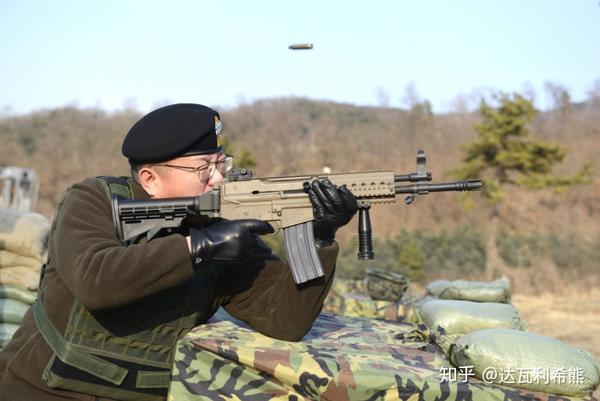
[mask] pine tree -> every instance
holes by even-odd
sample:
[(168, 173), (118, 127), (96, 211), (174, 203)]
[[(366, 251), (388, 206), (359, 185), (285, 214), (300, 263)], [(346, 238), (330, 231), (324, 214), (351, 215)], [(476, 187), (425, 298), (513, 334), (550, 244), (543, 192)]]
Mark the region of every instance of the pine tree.
[(492, 279), (497, 270), (502, 270), (502, 265), (496, 245), (499, 216), (499, 206), (506, 197), (505, 185), (514, 185), (534, 190), (549, 188), (561, 191), (572, 185), (591, 183), (592, 167), (591, 163), (586, 163), (572, 176), (557, 176), (552, 174), (553, 167), (562, 162), (568, 152), (567, 148), (557, 143), (540, 140), (531, 133), (529, 126), (537, 111), (531, 101), (516, 93), (511, 95), (500, 92), (493, 97), (497, 103), (495, 108), (482, 99), (480, 109), (481, 123), (475, 126), (477, 139), (464, 147), (466, 154), (463, 160), (464, 165), (452, 172), (456, 177), (462, 179), (480, 177), (484, 183), (483, 194), (491, 206), (491, 224), (486, 246), (486, 277)]

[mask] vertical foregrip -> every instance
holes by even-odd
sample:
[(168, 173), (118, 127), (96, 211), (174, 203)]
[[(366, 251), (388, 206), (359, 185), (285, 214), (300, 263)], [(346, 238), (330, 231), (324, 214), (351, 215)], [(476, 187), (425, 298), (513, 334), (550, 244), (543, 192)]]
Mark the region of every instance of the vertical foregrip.
[(300, 284), (325, 275), (316, 250), (313, 231), (312, 221), (307, 222), (284, 228), (284, 235), (286, 251), (293, 277), (296, 284)]
[(359, 245), (359, 249), (358, 258), (361, 260), (370, 260), (374, 259), (374, 256), (372, 240), (372, 231), (369, 212), (370, 206), (366, 205), (367, 206), (359, 206), (359, 226), (358, 231)]

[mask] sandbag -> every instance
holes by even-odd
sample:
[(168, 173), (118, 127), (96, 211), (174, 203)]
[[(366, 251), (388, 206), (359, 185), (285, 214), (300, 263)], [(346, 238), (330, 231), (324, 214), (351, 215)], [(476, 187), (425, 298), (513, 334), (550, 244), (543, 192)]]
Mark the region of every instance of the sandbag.
[(20, 324), (22, 321), (25, 314), (31, 305), (12, 299), (0, 299), (0, 322), (5, 323), (13, 323)]
[(30, 305), (34, 303), (36, 298), (36, 292), (30, 291), (20, 288), (8, 285), (0, 285), (0, 298), (7, 298), (19, 301)]
[(33, 269), (27, 266), (10, 266), (8, 267), (0, 267), (0, 284), (13, 286), (26, 289), (32, 291), (37, 291), (39, 284), (41, 268), (37, 269)]
[(438, 297), (442, 299), (447, 299), (464, 300), (482, 302), (501, 302), (506, 303), (510, 302), (511, 294), (509, 281), (504, 278), (489, 282), (457, 280), (451, 282), (439, 293)]
[(19, 324), (9, 323), (0, 323), (0, 348), (2, 348), (8, 343), (15, 333), (19, 327), (20, 326)]
[(43, 263), (43, 260), (40, 258), (20, 255), (13, 252), (2, 249), (0, 249), (0, 267), (19, 266), (23, 266), (30, 267), (33, 269), (39, 269)]
[(428, 285), (426, 289), (428, 295), (437, 297), (444, 290), (450, 285), (450, 281), (448, 280), (435, 280)]
[(2, 210), (0, 213), (0, 249), (6, 250), (22, 256), (26, 256), (40, 259), (44, 259), (46, 251), (48, 235), (50, 228), (50, 223), (48, 219), (40, 214), (31, 212), (19, 212), (8, 210)]
[(450, 300), (430, 299), (423, 302), (419, 305), (419, 312), (422, 320), (430, 330), (439, 332), (445, 335), (449, 335), (466, 334), (475, 331), (488, 328), (510, 328), (519, 330), (524, 328), (524, 324), (519, 315), (517, 310), (511, 304), (483, 302), (476, 302), (457, 300)]
[(450, 361), (457, 367), (473, 366), (474, 375), (487, 383), (496, 383), (524, 389), (568, 396), (584, 396), (598, 387), (600, 380), (600, 364), (588, 353), (578, 349), (556, 339), (536, 334), (511, 329), (485, 329), (462, 336), (451, 346)]

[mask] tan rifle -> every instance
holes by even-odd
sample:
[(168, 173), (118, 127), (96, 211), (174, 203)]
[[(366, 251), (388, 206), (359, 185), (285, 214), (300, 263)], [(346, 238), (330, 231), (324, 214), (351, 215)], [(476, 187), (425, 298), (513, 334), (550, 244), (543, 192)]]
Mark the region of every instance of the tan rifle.
[[(315, 246), (312, 225), (314, 209), (304, 188), (313, 180), (326, 178), (338, 186), (346, 186), (357, 199), (359, 210), (358, 236), (359, 240), (358, 259), (373, 259), (372, 233), (369, 212), (371, 205), (396, 202), (398, 194), (406, 194), (405, 203), (411, 204), (417, 195), (446, 191), (470, 191), (482, 189), (481, 180), (472, 180), (431, 184), (432, 175), (426, 169), (425, 153), (419, 149), (417, 156), (417, 172), (404, 175), (395, 175), (393, 171), (378, 171), (253, 178), (251, 173), (244, 169), (232, 170), (224, 182), (207, 193), (199, 196), (138, 201), (113, 197), (113, 217), (121, 240), (128, 243), (144, 233), (150, 239), (161, 230), (179, 227), (189, 216), (204, 216), (208, 218), (243, 219), (257, 219), (267, 221), (278, 231), (283, 229), (286, 251), (295, 282), (299, 284), (323, 276), (323, 271)], [(398, 185), (403, 182), (412, 182), (412, 185)]]

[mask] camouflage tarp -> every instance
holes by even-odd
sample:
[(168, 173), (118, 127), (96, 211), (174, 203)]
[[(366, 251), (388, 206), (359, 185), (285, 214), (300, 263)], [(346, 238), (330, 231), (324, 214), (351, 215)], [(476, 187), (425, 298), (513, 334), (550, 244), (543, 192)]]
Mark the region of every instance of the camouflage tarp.
[(367, 294), (366, 286), (364, 280), (356, 280), (340, 279), (336, 278), (324, 302), (323, 311), (351, 317), (360, 317), (379, 318), (394, 321), (405, 321), (419, 323), (418, 311), (413, 301), (410, 299), (395, 302), (380, 300), (373, 300)]
[(566, 398), (484, 383), (468, 375), (452, 374), (454, 368), (445, 360), (437, 347), (423, 342), (425, 337), (422, 326), (406, 322), (388, 322), (376, 319), (344, 317), (326, 313), (320, 315), (311, 331), (298, 343), (277, 340), (258, 334), (221, 311), (207, 323), (198, 327), (178, 342), (168, 401), (231, 400), (285, 400), (289, 401), (310, 400), (342, 401), (363, 400), (381, 401), (394, 400), (478, 400), (529, 400), (534, 401), (596, 400), (591, 396), (584, 398)]
[(354, 294), (368, 296), (366, 287), (365, 280), (350, 279), (346, 279), (335, 277), (330, 291), (335, 294), (340, 295), (351, 293)]

